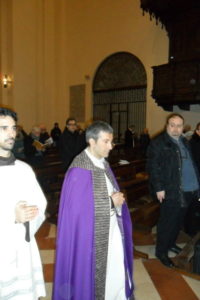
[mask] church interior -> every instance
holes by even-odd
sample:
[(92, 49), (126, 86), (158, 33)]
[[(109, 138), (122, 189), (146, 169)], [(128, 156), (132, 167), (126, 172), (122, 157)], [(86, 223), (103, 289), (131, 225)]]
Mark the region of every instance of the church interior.
[[(94, 120), (101, 119), (111, 124), (114, 129), (114, 141), (116, 145), (111, 154), (110, 162), (121, 187), (125, 191), (133, 222), (135, 300), (200, 300), (200, 276), (191, 272), (188, 260), (182, 268), (171, 269), (163, 266), (155, 256), (156, 223), (159, 213), (158, 204), (151, 202), (148, 187), (148, 177), (145, 171), (145, 158), (136, 147), (133, 153), (126, 152), (121, 146), (124, 141), (124, 133), (130, 124), (134, 124), (135, 129), (139, 136), (146, 127), (151, 137), (163, 130), (167, 115), (172, 112), (180, 113), (193, 130), (200, 119), (200, 31), (199, 27), (200, 5), (197, 1), (165, 0), (100, 0), (28, 0), (0, 0), (0, 104), (16, 111), (19, 118), (18, 122), (28, 134), (36, 124), (44, 124), (49, 132), (56, 121), (63, 131), (65, 122), (68, 117), (74, 117), (83, 130)], [(57, 154), (49, 151), (45, 168), (35, 170), (39, 181), (45, 179), (48, 184), (43, 187), (48, 200), (47, 219), (36, 235), (43, 264), (47, 293), (45, 300), (51, 299), (56, 241), (56, 223), (61, 185), (64, 175)], [(188, 236), (181, 232), (178, 239), (178, 244), (183, 247), (189, 242)], [(123, 161), (133, 161), (133, 164), (123, 165)], [(121, 159), (120, 169), (118, 163)]]

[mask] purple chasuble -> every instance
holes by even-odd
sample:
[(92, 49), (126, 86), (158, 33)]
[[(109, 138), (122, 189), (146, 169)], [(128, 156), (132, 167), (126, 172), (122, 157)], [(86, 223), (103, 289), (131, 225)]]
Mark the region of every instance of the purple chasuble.
[[(95, 218), (93, 184), (92, 171), (76, 167), (68, 170), (63, 184), (60, 202), (57, 235), (57, 243), (56, 256), (55, 271), (53, 291), (53, 300), (95, 300), (95, 286), (95, 239), (94, 232)], [(132, 226), (128, 209), (125, 203), (122, 208), (122, 220), (124, 237), (125, 259), (125, 268), (127, 268), (132, 282), (133, 249), (132, 234)], [(126, 277), (126, 293), (127, 297), (131, 297), (133, 289), (133, 284), (129, 287), (127, 276)]]

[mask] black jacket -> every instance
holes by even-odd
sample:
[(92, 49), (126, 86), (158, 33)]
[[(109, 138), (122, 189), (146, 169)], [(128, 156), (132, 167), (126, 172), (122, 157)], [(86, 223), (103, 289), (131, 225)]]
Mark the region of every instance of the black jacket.
[(59, 140), (61, 133), (61, 129), (58, 127), (54, 127), (51, 131), (51, 136), (55, 142), (59, 141)]
[(198, 170), (200, 174), (200, 136), (195, 132), (190, 140), (190, 144), (193, 157), (198, 169)]
[(59, 149), (61, 157), (62, 160), (65, 168), (68, 168), (75, 156), (77, 155), (86, 147), (85, 134), (83, 133), (80, 134), (76, 131), (72, 133), (66, 127), (60, 137), (59, 144)]
[[(181, 157), (179, 147), (171, 139), (169, 135), (165, 131), (151, 141), (147, 151), (147, 169), (149, 176), (150, 188), (153, 195), (156, 196), (156, 192), (161, 191), (165, 191), (165, 200), (169, 202), (170, 205), (176, 205), (178, 202), (184, 205), (184, 200), (182, 188), (182, 169)], [(183, 136), (182, 140), (184, 144), (190, 152), (189, 143)], [(196, 172), (198, 180), (199, 180), (197, 169), (194, 164)]]

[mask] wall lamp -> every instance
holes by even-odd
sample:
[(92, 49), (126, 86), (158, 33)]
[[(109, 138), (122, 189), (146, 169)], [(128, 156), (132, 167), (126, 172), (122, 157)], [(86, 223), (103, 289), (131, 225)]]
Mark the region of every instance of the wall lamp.
[(5, 74), (2, 79), (4, 89), (5, 88), (7, 88), (9, 84), (11, 84), (12, 81), (11, 80), (9, 76)]

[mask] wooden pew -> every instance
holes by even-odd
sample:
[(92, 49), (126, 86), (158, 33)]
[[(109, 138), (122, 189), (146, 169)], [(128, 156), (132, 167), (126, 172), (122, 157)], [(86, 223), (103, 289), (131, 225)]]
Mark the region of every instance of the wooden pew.
[(136, 170), (134, 162), (130, 162), (132, 163), (121, 165), (117, 164), (112, 167), (112, 169), (115, 175), (117, 180), (120, 182), (130, 181), (131, 180), (136, 178)]
[[(193, 260), (195, 243), (200, 239), (200, 232), (199, 232), (192, 238), (188, 236), (189, 240), (186, 244), (182, 250), (173, 260), (174, 261), (177, 268), (178, 268), (180, 272), (182, 270), (191, 273), (193, 272)], [(200, 275), (199, 278), (197, 279), (200, 279)]]
[(46, 195), (51, 196), (50, 198), (53, 198), (55, 193), (58, 192), (60, 192), (65, 173), (62, 163), (53, 163), (53, 162), (46, 165), (41, 168), (35, 168), (35, 172), (39, 182), (43, 190)]
[(111, 165), (113, 171), (116, 177), (117, 177), (121, 180), (126, 180), (130, 178), (131, 177), (136, 177), (136, 174), (141, 173), (146, 173), (146, 159), (137, 159), (130, 162), (126, 164), (120, 164), (119, 162), (112, 164)]
[(140, 163), (139, 161), (134, 161), (130, 163), (125, 165), (117, 165), (112, 168), (118, 182), (120, 189), (121, 190), (125, 193), (127, 201), (129, 207), (134, 206), (135, 202), (143, 196), (149, 194), (148, 183), (148, 177), (147, 173), (143, 172), (137, 172), (139, 169), (139, 171), (143, 170), (142, 165), (142, 163), (144, 168), (144, 162)]
[[(138, 206), (137, 200), (139, 203), (140, 207), (135, 210), (131, 213), (131, 218), (135, 228), (144, 232), (144, 230), (149, 232), (156, 223), (158, 219), (159, 213), (159, 206), (158, 202), (145, 203), (141, 201), (141, 196), (149, 195), (148, 182), (148, 176), (145, 170), (145, 160), (137, 160), (125, 165), (117, 166), (116, 164), (113, 168), (113, 171), (116, 177), (121, 190), (125, 193), (126, 198), (129, 208)], [(147, 259), (148, 255), (140, 251), (134, 250), (134, 256), (143, 258)]]
[(61, 160), (59, 152), (57, 148), (55, 147), (50, 147), (52, 148), (48, 148), (44, 154), (44, 165), (49, 163), (50, 162), (58, 162), (56, 163), (60, 162), (61, 164)]
[(57, 215), (58, 211), (60, 194), (64, 177), (65, 173), (62, 163), (51, 162), (46, 164), (39, 168), (35, 168), (35, 172), (39, 182), (46, 196), (48, 202), (47, 211), (47, 212), (50, 216), (49, 215), (49, 220), (53, 219), (55, 224), (57, 221)]
[(141, 207), (136, 209), (132, 212), (131, 213), (131, 218), (134, 225), (135, 230), (142, 231), (151, 232), (153, 226), (154, 227), (155, 226), (157, 222), (159, 217), (160, 207), (158, 201), (151, 201), (153, 202), (146, 203), (142, 206)]
[(146, 170), (146, 159), (142, 158), (144, 159), (138, 159), (133, 161), (136, 171), (136, 173), (138, 173), (145, 172)]

